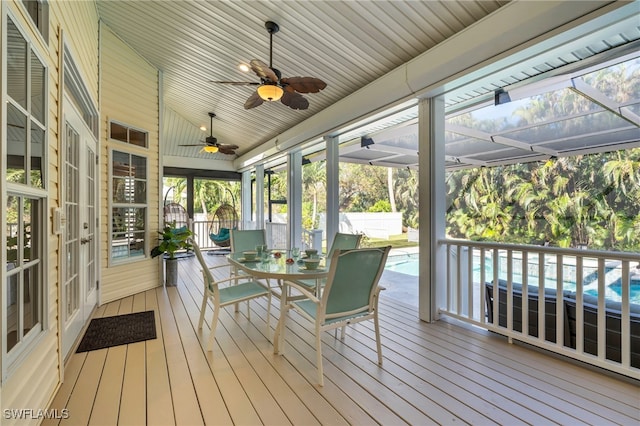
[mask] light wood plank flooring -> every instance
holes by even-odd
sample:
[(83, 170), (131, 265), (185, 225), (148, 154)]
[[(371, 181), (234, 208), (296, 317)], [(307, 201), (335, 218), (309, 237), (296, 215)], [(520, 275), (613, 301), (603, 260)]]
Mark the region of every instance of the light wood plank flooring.
[[(65, 380), (50, 408), (67, 408), (71, 417), (60, 422), (75, 425), (208, 425), (229, 424), (248, 425), (381, 424), (385, 425), (470, 424), (550, 424), (637, 425), (640, 421), (640, 388), (635, 384), (517, 345), (510, 345), (502, 338), (445, 320), (430, 324), (418, 321), (416, 309), (383, 295), (381, 302), (381, 322), (384, 366), (378, 367), (372, 325), (368, 321), (347, 329), (345, 341), (336, 340), (332, 333), (325, 333), (323, 340), (325, 387), (316, 386), (315, 353), (310, 325), (293, 312), (288, 322), (285, 356), (274, 355), (270, 339), (279, 315), (278, 299), (273, 300), (270, 337), (266, 331), (266, 299), (251, 302), (251, 320), (247, 318), (244, 304), (236, 314), (231, 307), (221, 313), (213, 353), (203, 350), (209, 334), (210, 308), (202, 331), (196, 330), (202, 296), (202, 280), (195, 258), (180, 261), (180, 282), (177, 287), (156, 289), (101, 306), (94, 316), (106, 316), (154, 309), (158, 339), (72, 355), (65, 369)], [(204, 256), (211, 266), (226, 261), (220, 256)]]

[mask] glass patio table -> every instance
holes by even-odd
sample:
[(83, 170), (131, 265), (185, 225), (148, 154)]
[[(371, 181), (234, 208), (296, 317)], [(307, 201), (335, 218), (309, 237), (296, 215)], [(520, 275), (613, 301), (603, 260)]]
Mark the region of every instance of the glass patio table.
[[(243, 252), (233, 252), (228, 255), (227, 258), (232, 267), (241, 270), (247, 274), (259, 279), (266, 279), (273, 294), (279, 295), (272, 290), (276, 288), (270, 286), (270, 280), (275, 280), (280, 291), (280, 313), (288, 301), (300, 298), (296, 295), (290, 295), (290, 288), (286, 281), (315, 279), (319, 283), (322, 279), (327, 277), (329, 270), (328, 259), (321, 256), (321, 260), (317, 269), (312, 270), (306, 269), (301, 260), (291, 263), (287, 263), (286, 259), (291, 258), (291, 252), (287, 250), (272, 250), (266, 261), (258, 258), (251, 261), (245, 260)], [(279, 257), (274, 253), (280, 253)]]

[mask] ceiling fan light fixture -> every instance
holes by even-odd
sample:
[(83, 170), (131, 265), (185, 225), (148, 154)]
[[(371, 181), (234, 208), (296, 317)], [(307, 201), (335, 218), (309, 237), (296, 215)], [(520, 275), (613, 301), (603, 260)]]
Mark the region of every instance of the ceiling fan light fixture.
[(277, 101), (281, 99), (284, 92), (282, 88), (274, 84), (262, 84), (257, 88), (257, 92), (261, 99), (265, 101)]
[(209, 145), (203, 147), (203, 150), (208, 153), (214, 153), (218, 152), (219, 148), (216, 146)]

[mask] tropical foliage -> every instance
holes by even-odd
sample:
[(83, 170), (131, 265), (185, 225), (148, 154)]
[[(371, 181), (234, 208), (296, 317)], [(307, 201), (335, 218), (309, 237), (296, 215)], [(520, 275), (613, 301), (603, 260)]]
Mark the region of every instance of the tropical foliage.
[[(219, 206), (224, 203), (235, 205), (239, 203), (240, 195), (240, 183), (236, 182), (207, 179), (194, 179), (194, 213), (200, 213), (210, 218)], [(186, 209), (186, 201), (187, 181), (185, 178), (170, 177), (164, 178), (163, 183), (168, 189), (165, 194), (165, 203), (174, 202), (183, 205)], [(235, 210), (240, 211), (239, 206)]]
[(597, 249), (632, 251), (640, 251), (640, 148), (621, 151), (555, 159), (540, 163), (532, 163), (450, 172), (447, 177), (447, 233), (448, 237), (531, 244), (546, 244), (563, 247), (587, 247)]

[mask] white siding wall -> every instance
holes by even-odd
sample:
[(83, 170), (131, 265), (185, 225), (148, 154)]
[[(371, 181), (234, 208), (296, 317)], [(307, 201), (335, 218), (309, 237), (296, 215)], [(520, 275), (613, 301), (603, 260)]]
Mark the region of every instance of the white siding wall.
[[(121, 265), (110, 266), (108, 245), (110, 228), (109, 218), (109, 166), (108, 162), (111, 149), (117, 149), (148, 157), (147, 192), (149, 202), (148, 221), (148, 251), (157, 244), (159, 221), (159, 124), (158, 71), (112, 33), (106, 25), (101, 26), (101, 118), (102, 136), (100, 152), (101, 182), (101, 237), (102, 245), (100, 253), (102, 267), (101, 276), (101, 304), (158, 286), (161, 282), (158, 264), (160, 260), (148, 258)], [(108, 139), (109, 123), (111, 119), (128, 126), (147, 131), (149, 135), (149, 149), (141, 148)]]
[[(60, 53), (59, 44), (60, 29), (63, 31), (85, 80), (85, 84), (96, 101), (98, 97), (98, 18), (94, 2), (49, 2), (49, 40), (46, 46), (34, 32), (30, 38), (37, 44), (49, 67), (48, 84), (49, 93), (48, 134), (48, 172), (48, 210), (59, 205), (59, 122)], [(47, 273), (45, 277), (48, 287), (45, 295), (47, 308), (46, 317), (48, 331), (38, 343), (37, 347), (23, 359), (18, 367), (0, 386), (0, 413), (4, 413), (3, 409), (18, 409), (22, 408), (41, 409), (47, 408), (60, 383), (61, 361), (59, 350), (58, 320), (59, 300), (59, 237), (52, 234), (49, 220), (47, 239)], [(30, 20), (23, 8), (21, 1), (5, 2), (6, 9), (11, 10), (21, 28), (31, 29)], [(37, 419), (25, 420), (5, 419), (3, 415), (2, 425), (18, 424), (23, 425), (40, 423)]]

